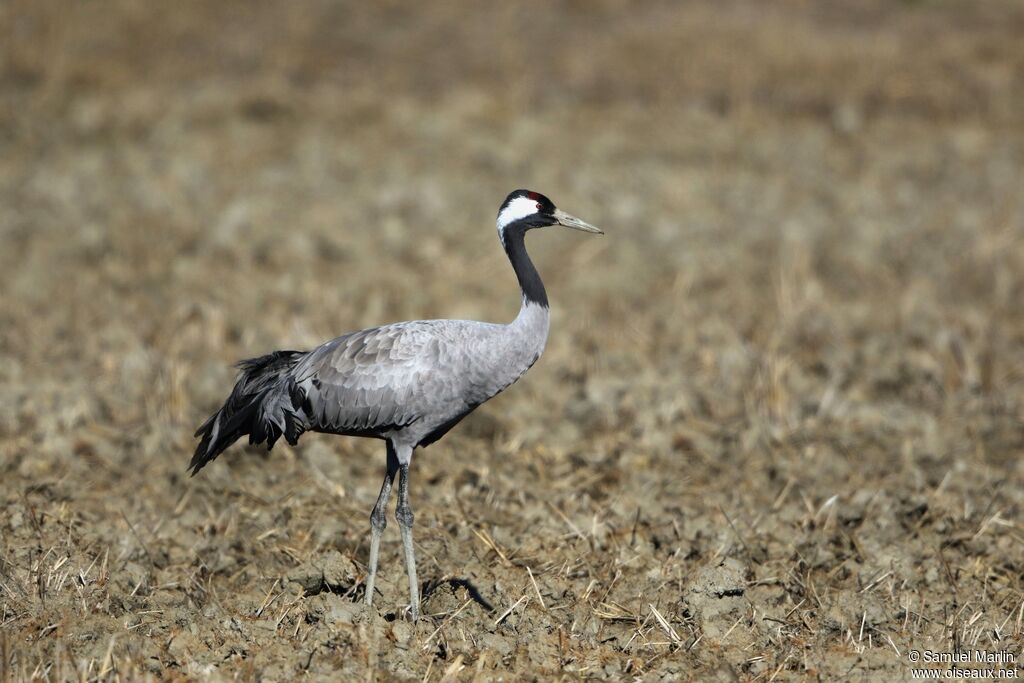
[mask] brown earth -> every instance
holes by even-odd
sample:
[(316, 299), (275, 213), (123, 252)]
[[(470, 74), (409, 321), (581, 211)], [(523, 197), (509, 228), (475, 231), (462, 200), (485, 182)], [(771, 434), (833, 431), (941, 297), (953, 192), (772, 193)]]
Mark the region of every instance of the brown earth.
[[(1024, 630), (1024, 465), (1024, 5), (1011, 1), (430, 3), (69, 2), (8, 0), (0, 5), (0, 668), (9, 679), (496, 679), (909, 680), (909, 651), (981, 648), (1020, 655)], [(602, 240), (548, 231), (529, 240), (554, 306), (549, 350), (527, 377), (413, 460), (413, 499), (425, 618), (410, 624), (396, 524), (386, 532), (376, 608), (361, 606), (369, 514), (384, 468), (380, 442), (315, 435), (267, 455), (238, 445), (192, 480), (185, 475), (194, 428), (230, 390), (233, 361), (277, 348), (306, 348), (344, 332), (397, 319), (441, 317), (511, 320), (520, 298), (494, 234), (493, 214), (507, 191), (531, 186), (608, 232)]]

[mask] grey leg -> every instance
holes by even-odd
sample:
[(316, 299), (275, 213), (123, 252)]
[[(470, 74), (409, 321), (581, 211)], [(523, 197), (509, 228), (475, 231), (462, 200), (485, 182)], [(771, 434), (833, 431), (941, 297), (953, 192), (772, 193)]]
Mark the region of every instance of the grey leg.
[(370, 516), (371, 528), (371, 535), (369, 565), (369, 571), (366, 583), (365, 600), (367, 605), (371, 606), (374, 593), (374, 586), (378, 565), (380, 540), (382, 532), (387, 527), (386, 516), (386, 509), (395, 476), (399, 468), (397, 456), (389, 440), (387, 444), (387, 471), (378, 498)]
[(399, 471), (399, 498), (396, 513), (396, 518), (400, 528), (405, 555), (409, 582), (411, 616), (414, 623), (419, 617), (419, 593), (412, 535), (412, 528), (414, 521), (414, 515), (408, 500), (408, 480), (409, 464), (401, 464)]

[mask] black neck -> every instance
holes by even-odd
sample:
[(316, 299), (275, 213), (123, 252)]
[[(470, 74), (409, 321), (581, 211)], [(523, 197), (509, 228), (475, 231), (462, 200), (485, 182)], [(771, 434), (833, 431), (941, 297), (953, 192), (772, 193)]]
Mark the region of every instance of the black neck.
[(504, 232), (504, 247), (510, 261), (518, 279), (525, 300), (547, 308), (549, 305), (545, 290), (539, 274), (526, 251), (524, 239), (527, 227), (513, 224), (507, 227)]

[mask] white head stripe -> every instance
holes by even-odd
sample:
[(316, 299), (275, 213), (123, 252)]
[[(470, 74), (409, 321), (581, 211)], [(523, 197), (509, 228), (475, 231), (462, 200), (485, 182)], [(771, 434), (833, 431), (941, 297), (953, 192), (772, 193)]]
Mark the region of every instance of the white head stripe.
[(538, 212), (538, 202), (527, 197), (518, 197), (509, 202), (500, 212), (497, 218), (497, 227), (500, 232), (509, 224)]

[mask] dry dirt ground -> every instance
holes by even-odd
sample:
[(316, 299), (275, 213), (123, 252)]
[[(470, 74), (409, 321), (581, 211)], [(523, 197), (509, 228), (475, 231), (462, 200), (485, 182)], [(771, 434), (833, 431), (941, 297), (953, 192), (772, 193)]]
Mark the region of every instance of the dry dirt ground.
[[(0, 666), (4, 679), (421, 680), (909, 680), (911, 651), (977, 648), (1019, 656), (1024, 642), (1024, 181), (1024, 4), (988, 2), (454, 3), (48, 2), (5, 0), (0, 6)], [(233, 361), (277, 348), (307, 348), (340, 333), (388, 321), (428, 317), (511, 320), (520, 298), (493, 230), (493, 214), (507, 191), (531, 186), (608, 232), (600, 239), (548, 230), (528, 240), (554, 303), (549, 350), (526, 378), (414, 459), (412, 486), (425, 618), (410, 624), (396, 524), (386, 531), (376, 608), (361, 606), (369, 514), (384, 470), (380, 442), (312, 435), (268, 455), (239, 445), (190, 480), (191, 432), (231, 388)]]

